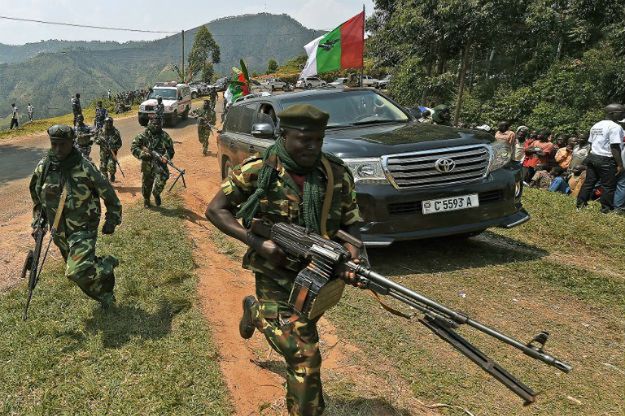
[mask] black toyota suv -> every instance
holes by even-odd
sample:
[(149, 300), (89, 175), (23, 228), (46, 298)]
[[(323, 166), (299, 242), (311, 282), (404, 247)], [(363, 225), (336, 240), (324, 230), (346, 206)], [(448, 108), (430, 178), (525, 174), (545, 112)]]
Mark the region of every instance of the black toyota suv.
[(512, 152), (508, 145), (495, 141), (493, 136), (485, 132), (420, 123), (413, 117), (414, 111), (403, 108), (385, 95), (371, 89), (331, 89), (327, 88), (289, 94), (249, 97), (234, 104), (227, 113), (223, 128), (217, 140), (218, 155), (222, 176), (246, 158), (265, 149), (274, 141), (279, 122), (276, 114), (294, 104), (309, 103), (330, 114), (323, 149), (342, 158), (354, 175), (358, 201), (364, 220), (361, 231), (364, 242), (369, 246), (387, 246), (397, 241), (456, 235), (471, 236), (493, 226), (510, 228), (530, 220), (521, 204), (522, 184), (520, 163), (512, 161)]

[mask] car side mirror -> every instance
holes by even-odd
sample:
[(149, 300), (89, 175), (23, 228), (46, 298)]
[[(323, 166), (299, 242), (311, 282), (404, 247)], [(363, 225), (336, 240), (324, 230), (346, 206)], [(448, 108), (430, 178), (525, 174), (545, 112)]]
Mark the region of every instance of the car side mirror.
[(270, 139), (274, 137), (274, 128), (273, 124), (269, 123), (255, 123), (252, 127), (251, 133), (253, 137), (265, 139)]

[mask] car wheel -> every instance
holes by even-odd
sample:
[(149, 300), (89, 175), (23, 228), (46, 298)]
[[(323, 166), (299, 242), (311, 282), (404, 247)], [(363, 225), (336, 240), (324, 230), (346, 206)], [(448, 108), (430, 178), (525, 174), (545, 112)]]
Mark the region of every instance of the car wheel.
[(230, 160), (231, 159), (226, 158), (225, 159), (222, 164), (221, 175), (222, 175), (222, 179), (224, 179), (229, 176), (232, 171), (232, 164)]
[(189, 107), (188, 106), (182, 114), (181, 117), (184, 121), (185, 120), (188, 118), (189, 112)]
[(140, 125), (144, 127), (147, 126), (148, 122), (148, 120), (147, 119), (139, 118), (138, 121)]
[(193, 92), (191, 95), (192, 99), (196, 99), (197, 97), (197, 93)]
[(310, 84), (306, 84), (305, 89), (311, 89), (312, 87), (313, 86), (309, 83)]
[(275, 91), (275, 89), (274, 85), (271, 85), (270, 87), (270, 91), (273, 92)]
[(176, 109), (170, 119), (168, 124), (172, 127), (176, 125), (178, 121), (178, 114)]

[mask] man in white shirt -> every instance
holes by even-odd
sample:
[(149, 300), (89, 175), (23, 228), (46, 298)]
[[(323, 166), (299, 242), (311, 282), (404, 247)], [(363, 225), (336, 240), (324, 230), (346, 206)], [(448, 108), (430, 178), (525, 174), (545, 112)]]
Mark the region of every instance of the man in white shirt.
[(11, 103), (12, 111), (11, 118), (10, 129), (13, 129), (13, 127), (19, 128), (19, 118), (18, 109), (14, 103), (12, 105)]
[(606, 213), (614, 210), (614, 197), (617, 179), (624, 171), (621, 150), (625, 136), (625, 131), (617, 122), (625, 117), (625, 106), (618, 104), (609, 104), (604, 110), (606, 115), (604, 120), (597, 123), (591, 128), (589, 140), (592, 149), (586, 160), (587, 171), (586, 178), (577, 199), (577, 207), (582, 208), (586, 206), (592, 192), (600, 180), (603, 191), (600, 200), (602, 206), (601, 212)]

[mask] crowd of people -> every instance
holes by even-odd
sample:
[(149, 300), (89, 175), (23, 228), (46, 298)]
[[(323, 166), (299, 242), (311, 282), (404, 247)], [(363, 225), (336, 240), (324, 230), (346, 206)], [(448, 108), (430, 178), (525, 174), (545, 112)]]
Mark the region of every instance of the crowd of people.
[(589, 131), (574, 134), (556, 133), (547, 128), (535, 129), (522, 125), (513, 131), (509, 122), (503, 121), (498, 124), (495, 139), (509, 144), (514, 153), (513, 158), (522, 164), (525, 185), (550, 191), (570, 194), (576, 198), (576, 205), (578, 209), (586, 208), (588, 201), (598, 199), (601, 204), (601, 211), (605, 213), (613, 211), (625, 215), (625, 171), (622, 164), (625, 159), (625, 106), (618, 104), (611, 104), (605, 108), (605, 118), (594, 125)]

